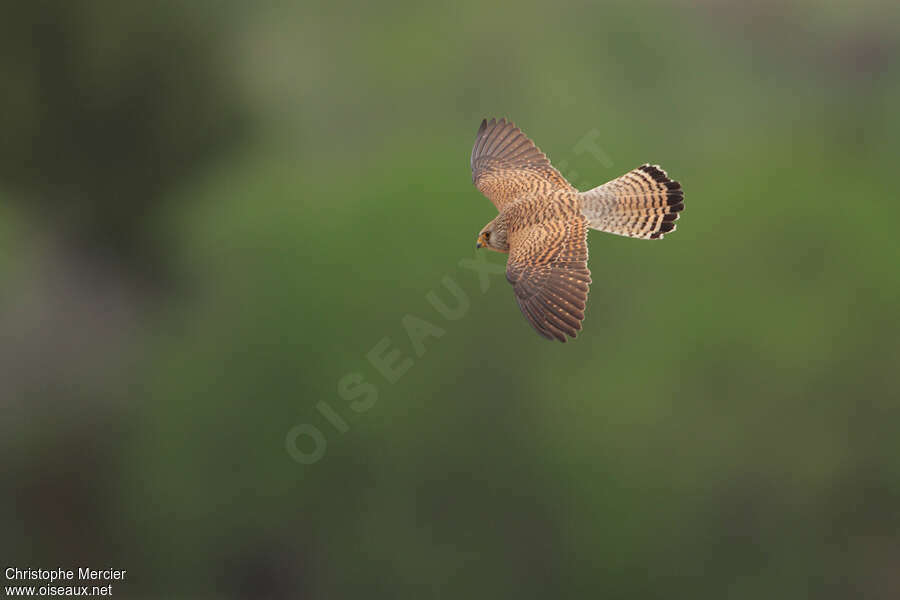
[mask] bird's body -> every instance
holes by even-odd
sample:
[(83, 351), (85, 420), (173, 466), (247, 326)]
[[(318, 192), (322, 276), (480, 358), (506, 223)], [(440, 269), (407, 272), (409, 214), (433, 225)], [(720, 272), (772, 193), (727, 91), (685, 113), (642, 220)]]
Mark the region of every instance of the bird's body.
[(507, 278), (513, 286), (520, 309), (531, 324), (544, 337), (566, 341), (566, 336), (574, 337), (581, 327), (591, 277), (587, 265), (587, 230), (591, 228), (631, 237), (657, 239), (676, 228), (674, 223), (684, 206), (681, 187), (656, 166), (645, 165), (592, 190), (580, 193), (552, 166), (544, 154), (512, 122), (491, 120), (481, 124), (472, 153), (471, 163), (474, 183), (497, 207), (499, 214), (480, 231), (477, 246), (508, 253)]

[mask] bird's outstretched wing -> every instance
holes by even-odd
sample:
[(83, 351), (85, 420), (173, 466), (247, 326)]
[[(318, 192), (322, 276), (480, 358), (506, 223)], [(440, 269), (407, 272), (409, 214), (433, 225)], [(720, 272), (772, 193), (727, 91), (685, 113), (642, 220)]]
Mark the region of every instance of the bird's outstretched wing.
[(565, 342), (567, 335), (574, 338), (581, 327), (591, 278), (587, 263), (588, 254), (586, 219), (580, 215), (570, 215), (511, 234), (509, 255), (506, 274), (508, 281), (513, 285), (516, 298), (522, 312), (534, 328), (544, 337)]
[(574, 189), (552, 165), (548, 159), (524, 133), (510, 121), (483, 120), (477, 134), (471, 157), (473, 184), (501, 211), (504, 205), (529, 192), (548, 193), (560, 189)]

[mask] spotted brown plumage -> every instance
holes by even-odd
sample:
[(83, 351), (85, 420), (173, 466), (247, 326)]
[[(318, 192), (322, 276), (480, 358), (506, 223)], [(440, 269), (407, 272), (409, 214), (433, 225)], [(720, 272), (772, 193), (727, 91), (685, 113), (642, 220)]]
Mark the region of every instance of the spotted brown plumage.
[(547, 338), (564, 342), (581, 329), (591, 279), (588, 267), (587, 228), (636, 238), (659, 239), (675, 229), (675, 222), (685, 205), (682, 187), (657, 166), (646, 164), (614, 180), (586, 192), (579, 192), (553, 167), (548, 159), (523, 132), (510, 121), (483, 120), (477, 134), (471, 157), (473, 183), (498, 208), (498, 215), (480, 231), (477, 245), (509, 254), (506, 273), (522, 313), (538, 333)]
[(491, 118), (490, 122), (483, 120), (475, 141), (471, 157), (471, 165), (474, 185), (502, 211), (505, 205), (528, 193), (548, 194), (557, 189), (574, 189), (552, 165), (548, 159), (518, 127), (504, 119), (497, 121)]

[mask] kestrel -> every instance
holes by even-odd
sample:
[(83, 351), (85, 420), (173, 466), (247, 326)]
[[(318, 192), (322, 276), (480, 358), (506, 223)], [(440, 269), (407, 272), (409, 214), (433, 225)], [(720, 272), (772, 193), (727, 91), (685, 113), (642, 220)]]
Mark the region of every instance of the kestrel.
[(547, 338), (564, 342), (581, 329), (591, 276), (588, 268), (587, 228), (640, 239), (659, 239), (676, 228), (675, 223), (684, 207), (684, 195), (681, 186), (657, 166), (646, 164), (592, 190), (579, 192), (553, 167), (548, 159), (526, 135), (510, 121), (483, 120), (478, 131), (471, 156), (473, 183), (498, 209), (499, 214), (480, 231), (476, 246), (508, 254), (506, 277), (513, 286), (517, 302), (523, 314), (538, 333)]

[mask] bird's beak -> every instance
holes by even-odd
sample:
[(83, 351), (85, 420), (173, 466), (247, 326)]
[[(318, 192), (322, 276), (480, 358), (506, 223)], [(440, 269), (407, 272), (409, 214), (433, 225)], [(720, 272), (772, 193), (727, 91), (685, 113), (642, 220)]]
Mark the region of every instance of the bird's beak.
[(484, 247), (484, 245), (481, 238), (479, 238), (476, 243), (476, 248), (479, 249), (483, 247)]

